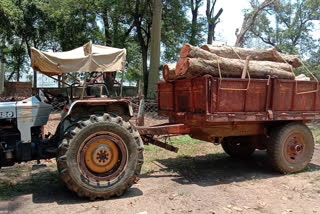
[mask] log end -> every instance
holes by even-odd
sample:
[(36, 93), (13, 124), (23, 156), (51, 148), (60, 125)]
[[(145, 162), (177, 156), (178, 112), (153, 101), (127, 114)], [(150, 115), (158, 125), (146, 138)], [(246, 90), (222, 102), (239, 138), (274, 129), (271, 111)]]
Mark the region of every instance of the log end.
[(206, 45), (202, 45), (200, 48), (204, 50), (209, 51), (209, 47), (206, 43)]
[(182, 75), (186, 73), (189, 67), (189, 58), (182, 58), (180, 57), (177, 62), (175, 73), (177, 75)]
[(181, 49), (180, 53), (180, 57), (188, 57), (189, 55), (189, 53), (191, 49), (191, 45), (187, 43), (186, 44), (185, 43)]
[(168, 64), (165, 64), (163, 67), (163, 76), (164, 80), (166, 80), (167, 82), (169, 75), (169, 68)]

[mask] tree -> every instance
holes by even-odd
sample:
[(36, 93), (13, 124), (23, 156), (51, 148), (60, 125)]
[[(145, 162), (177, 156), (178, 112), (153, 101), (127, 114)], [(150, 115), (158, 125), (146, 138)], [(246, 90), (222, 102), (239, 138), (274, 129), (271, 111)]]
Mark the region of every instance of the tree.
[(160, 52), (161, 30), (161, 22), (162, 4), (161, 0), (153, 0), (152, 5), (152, 24), (151, 45), (151, 50), (150, 67), (148, 83), (149, 83), (148, 88), (148, 92), (147, 97), (155, 99), (157, 94), (156, 93), (157, 86), (154, 84), (159, 81), (159, 77), (160, 57)]
[(259, 14), (267, 7), (271, 6), (275, 1), (276, 0), (264, 0), (260, 5), (259, 2), (255, 0), (251, 0), (251, 4), (252, 8), (251, 12), (245, 14), (241, 29), (237, 29), (235, 35), (236, 33), (237, 38), (235, 44), (236, 47), (243, 47), (244, 43), (245, 43), (246, 39), (247, 32), (251, 29), (255, 22)]
[[(258, 38), (268, 45), (276, 47), (279, 51), (291, 54), (299, 54), (305, 57), (310, 57), (310, 50), (314, 50), (315, 45), (315, 41), (312, 35), (312, 32), (314, 28), (314, 21), (320, 20), (320, 0), (296, 0), (294, 1), (282, 0), (272, 7), (269, 12), (264, 12), (260, 15), (258, 20), (250, 30), (251, 36)], [(276, 24), (272, 23), (274, 19)]]
[(216, 26), (220, 21), (219, 17), (220, 17), (224, 9), (220, 8), (216, 15), (214, 15), (214, 11), (217, 0), (207, 0), (206, 14), (208, 26), (208, 31), (207, 44), (212, 44), (212, 41), (215, 40), (215, 30)]
[(202, 0), (190, 0), (190, 6), (192, 17), (191, 23), (190, 34), (189, 43), (196, 46), (200, 43), (201, 43), (203, 39), (202, 40), (201, 35), (203, 24), (198, 18), (199, 14), (199, 9), (202, 4)]
[(179, 57), (179, 53), (181, 48), (183, 44), (188, 43), (190, 38), (188, 37), (191, 27), (190, 22), (187, 17), (187, 11), (189, 10), (188, 3), (184, 1), (171, 0), (167, 0), (163, 2), (163, 11), (161, 31), (161, 41), (162, 45), (161, 60), (164, 62), (175, 62)]

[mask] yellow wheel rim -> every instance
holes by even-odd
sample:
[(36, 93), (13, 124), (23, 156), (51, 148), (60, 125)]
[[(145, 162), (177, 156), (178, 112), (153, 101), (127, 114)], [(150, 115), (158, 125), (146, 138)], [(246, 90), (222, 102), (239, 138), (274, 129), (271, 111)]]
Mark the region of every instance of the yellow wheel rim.
[(97, 173), (105, 173), (112, 169), (117, 163), (118, 161), (119, 156), (119, 152), (118, 148), (115, 143), (107, 139), (97, 139), (97, 140), (90, 144), (86, 150), (85, 153), (85, 163), (86, 165), (92, 172)]

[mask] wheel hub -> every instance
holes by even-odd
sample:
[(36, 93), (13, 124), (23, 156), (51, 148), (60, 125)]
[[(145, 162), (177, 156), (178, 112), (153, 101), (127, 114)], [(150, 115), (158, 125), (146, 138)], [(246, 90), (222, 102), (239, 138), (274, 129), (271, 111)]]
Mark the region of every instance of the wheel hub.
[(92, 172), (97, 173), (105, 173), (112, 169), (116, 164), (118, 160), (119, 154), (119, 150), (115, 143), (108, 139), (106, 139), (99, 137), (93, 137), (88, 143), (88, 144), (85, 149), (85, 163), (86, 165)]
[(303, 159), (305, 148), (305, 143), (303, 137), (298, 134), (294, 134), (290, 136), (286, 142), (285, 156), (288, 161), (294, 163), (298, 162), (302, 157)]
[(112, 152), (109, 146), (105, 145), (100, 145), (95, 148), (95, 149), (92, 153), (92, 159), (95, 164), (100, 166), (104, 166), (108, 164), (112, 159)]
[(98, 132), (90, 136), (84, 141), (83, 145), (80, 149), (78, 155), (78, 161), (81, 172), (83, 176), (92, 181), (97, 182), (109, 181), (117, 177), (122, 171), (126, 165), (128, 158), (128, 151), (126, 146), (123, 140), (117, 135), (110, 132), (105, 131), (101, 132)]

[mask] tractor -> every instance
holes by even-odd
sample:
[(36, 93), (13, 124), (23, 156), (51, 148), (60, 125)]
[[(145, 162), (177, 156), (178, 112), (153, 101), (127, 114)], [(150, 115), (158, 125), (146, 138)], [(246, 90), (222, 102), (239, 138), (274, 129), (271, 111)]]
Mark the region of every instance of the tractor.
[(70, 87), (67, 104), (63, 109), (61, 120), (54, 134), (44, 134), (43, 127), (47, 123), (52, 107), (49, 101), (51, 97), (44, 90), (37, 95), (21, 101), (0, 103), (0, 167), (11, 166), (17, 163), (45, 159), (56, 158), (57, 166), (60, 177), (67, 187), (81, 197), (86, 197), (91, 199), (102, 198), (106, 199), (114, 195), (120, 196), (138, 180), (143, 162), (143, 143), (138, 131), (128, 120), (134, 115), (130, 101), (123, 99), (113, 99), (106, 96), (88, 96), (88, 87), (105, 72), (112, 72), (124, 69), (126, 50), (113, 48), (88, 43), (82, 47), (67, 52), (55, 53), (42, 52), (36, 49), (32, 48), (31, 66), (36, 70), (53, 78), (54, 75), (69, 74), (77, 80), (70, 72), (83, 73), (88, 74), (89, 80), (83, 83), (78, 80), (78, 84), (83, 89), (81, 95), (75, 99), (74, 88)]

